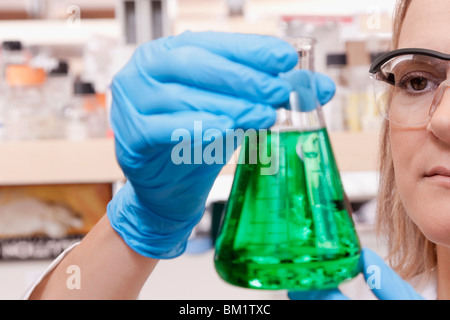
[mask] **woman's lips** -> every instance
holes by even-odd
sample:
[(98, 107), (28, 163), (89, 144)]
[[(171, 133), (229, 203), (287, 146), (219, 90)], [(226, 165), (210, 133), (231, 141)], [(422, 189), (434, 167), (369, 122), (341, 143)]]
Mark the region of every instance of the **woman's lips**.
[(450, 188), (450, 170), (445, 167), (439, 166), (432, 168), (426, 172), (425, 177), (428, 180), (446, 188)]
[(450, 177), (450, 169), (445, 168), (447, 167), (440, 166), (436, 166), (438, 167), (434, 167), (427, 171), (425, 175), (427, 177), (432, 177), (437, 175), (440, 176)]

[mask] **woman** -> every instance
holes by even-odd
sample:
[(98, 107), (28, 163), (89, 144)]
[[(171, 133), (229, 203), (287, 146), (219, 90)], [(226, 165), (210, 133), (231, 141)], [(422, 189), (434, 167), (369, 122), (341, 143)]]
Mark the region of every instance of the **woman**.
[[(379, 232), (387, 237), (389, 259), (393, 268), (399, 275), (415, 284), (419, 288), (436, 286), (432, 295), (438, 299), (450, 299), (450, 205), (448, 201), (450, 193), (450, 95), (444, 91), (449, 87), (447, 77), (450, 73), (450, 41), (446, 31), (450, 17), (450, 3), (446, 1), (433, 1), (432, 7), (428, 1), (414, 0), (399, 0), (397, 4), (393, 29), (393, 50), (374, 61), (370, 71), (374, 74), (377, 102), (381, 113), (385, 118), (381, 132), (380, 165), (380, 189), (378, 199), (377, 223)], [(344, 298), (337, 291), (320, 292), (320, 298)], [(291, 293), (291, 298), (304, 298), (317, 297), (317, 291), (308, 293)]]
[[(159, 259), (173, 258), (183, 253), (188, 235), (200, 218), (210, 189), (223, 164), (206, 165), (201, 163), (175, 166), (171, 161), (170, 152), (174, 144), (170, 134), (178, 127), (193, 133), (195, 121), (202, 121), (202, 134), (210, 128), (219, 128), (224, 137), (228, 128), (268, 128), (276, 121), (273, 106), (286, 102), (292, 89), (307, 94), (279, 75), (293, 68), (297, 59), (295, 51), (283, 42), (270, 37), (208, 33), (186, 33), (180, 36), (160, 39), (141, 46), (129, 63), (115, 78), (112, 86), (113, 96), (112, 121), (116, 136), (116, 151), (119, 162), (129, 180), (108, 206), (107, 214), (78, 246), (63, 255), (29, 294), (30, 298), (107, 299), (136, 297)], [(436, 86), (442, 77), (426, 78), (421, 72), (401, 82), (384, 72), (385, 67), (375, 71), (379, 80), (392, 87), (385, 92), (392, 93), (383, 133), (379, 214), (380, 228), (388, 233), (390, 254), (396, 270), (407, 279), (428, 274), (437, 279), (437, 299), (450, 299), (450, 218), (449, 212), (450, 129), (450, 96), (444, 94), (430, 119), (420, 119), (419, 123), (406, 121), (411, 112), (399, 112), (405, 104), (394, 96), (398, 89), (439, 91)], [(445, 0), (435, 0), (432, 7), (427, 0), (399, 1), (394, 30), (394, 48), (423, 48), (450, 54), (450, 41), (446, 34), (450, 15), (450, 3)], [(421, 297), (371, 251), (364, 250), (362, 257), (363, 269), (366, 279), (370, 279), (369, 266), (377, 265), (381, 271), (381, 285), (372, 289), (379, 299), (415, 299)], [(67, 267), (77, 265), (82, 271), (84, 287), (80, 290), (67, 290)], [(337, 290), (291, 293), (290, 298), (312, 299), (346, 298)], [(334, 94), (334, 86), (327, 77), (317, 76), (317, 96), (323, 105)], [(408, 98), (416, 103), (421, 100), (414, 91)], [(444, 65), (448, 74), (448, 62), (439, 63), (440, 76)]]
[[(434, 1), (432, 7), (428, 1), (399, 1), (394, 26), (393, 45), (395, 49), (416, 48), (433, 50), (447, 55), (446, 60), (419, 54), (414, 55), (413, 61), (398, 63), (395, 80), (396, 84), (392, 87), (391, 110), (386, 113), (388, 120), (384, 121), (382, 131), (380, 189), (378, 220), (380, 230), (387, 235), (389, 247), (389, 257), (394, 268), (403, 278), (410, 280), (420, 275), (425, 282), (437, 276), (437, 299), (450, 299), (450, 204), (447, 199), (450, 194), (449, 174), (450, 164), (450, 96), (445, 91), (447, 84), (439, 85), (446, 80), (450, 70), (449, 66), (450, 40), (445, 30), (449, 26), (450, 6), (449, 1)], [(401, 54), (390, 61), (399, 61), (415, 50), (406, 51)], [(435, 111), (429, 116), (430, 107)], [(405, 104), (409, 104), (409, 110), (405, 109)], [(444, 95), (438, 100), (440, 94)]]

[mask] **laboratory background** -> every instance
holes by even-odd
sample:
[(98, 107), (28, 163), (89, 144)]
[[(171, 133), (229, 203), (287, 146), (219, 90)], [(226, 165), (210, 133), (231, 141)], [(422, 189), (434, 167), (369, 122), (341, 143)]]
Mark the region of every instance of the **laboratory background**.
[[(316, 71), (327, 74), (336, 82), (336, 95), (323, 109), (328, 130), (345, 191), (354, 211), (353, 218), (361, 243), (382, 255), (385, 251), (383, 243), (376, 238), (374, 227), (375, 199), (377, 191), (377, 155), (380, 121), (374, 102), (371, 80), (368, 73), (370, 63), (380, 54), (388, 50), (391, 33), (391, 17), (395, 1), (351, 0), (19, 0), (12, 1), (0, 0), (0, 299), (20, 299), (35, 278), (41, 274), (55, 257), (71, 244), (80, 240), (105, 212), (107, 203), (124, 182), (124, 176), (117, 163), (114, 152), (114, 138), (108, 120), (111, 97), (109, 85), (114, 75), (128, 60), (139, 44), (161, 37), (179, 34), (185, 31), (218, 31), (261, 34), (282, 37), (308, 36), (317, 39), (314, 58)], [(236, 165), (231, 163), (223, 168), (209, 196), (204, 216), (191, 235), (186, 252), (178, 259), (161, 261), (141, 292), (140, 299), (286, 299), (285, 292), (244, 289), (230, 285), (221, 280), (214, 269), (214, 244), (220, 219), (230, 192)], [(343, 289), (358, 295), (360, 277), (345, 284)]]

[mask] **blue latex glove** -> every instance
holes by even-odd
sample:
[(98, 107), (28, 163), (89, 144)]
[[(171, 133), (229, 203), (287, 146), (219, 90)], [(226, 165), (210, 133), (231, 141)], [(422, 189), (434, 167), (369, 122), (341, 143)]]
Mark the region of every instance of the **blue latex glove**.
[[(115, 135), (116, 155), (127, 181), (109, 204), (107, 212), (111, 225), (131, 248), (142, 255), (155, 258), (173, 258), (184, 252), (189, 235), (202, 216), (209, 192), (218, 174), (232, 153), (223, 154), (223, 161), (209, 164), (198, 157), (216, 139), (225, 139), (228, 129), (267, 129), (275, 123), (276, 117), (274, 106), (285, 104), (295, 86), (288, 79), (278, 76), (294, 68), (297, 61), (297, 53), (289, 44), (276, 38), (266, 36), (208, 32), (196, 33), (186, 32), (180, 35), (163, 38), (140, 45), (128, 63), (115, 77), (112, 84), (112, 95), (111, 122)], [(334, 95), (335, 86), (329, 78), (323, 75), (316, 75), (317, 98), (323, 105)], [(181, 140), (187, 147), (182, 154), (179, 149)], [(311, 76), (303, 72), (305, 78)]]
[[(398, 275), (374, 252), (367, 248), (363, 248), (361, 257), (362, 269), (367, 284), (372, 291), (379, 300), (423, 300), (424, 298), (415, 291), (413, 287)], [(293, 300), (348, 300), (348, 297), (341, 293), (339, 289), (332, 289), (328, 290), (321, 290), (301, 291), (289, 292), (288, 297)]]

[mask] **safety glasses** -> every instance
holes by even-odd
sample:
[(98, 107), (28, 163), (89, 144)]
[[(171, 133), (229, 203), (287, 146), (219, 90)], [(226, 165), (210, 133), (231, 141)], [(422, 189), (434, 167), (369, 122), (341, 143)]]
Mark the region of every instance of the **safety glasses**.
[(428, 122), (441, 101), (446, 89), (450, 87), (450, 80), (446, 79), (450, 72), (450, 54), (446, 54), (432, 50), (416, 48), (408, 48), (391, 51), (377, 58), (372, 64), (369, 71), (373, 77), (376, 103), (380, 114), (391, 122), (401, 126), (410, 127), (420, 126)]

